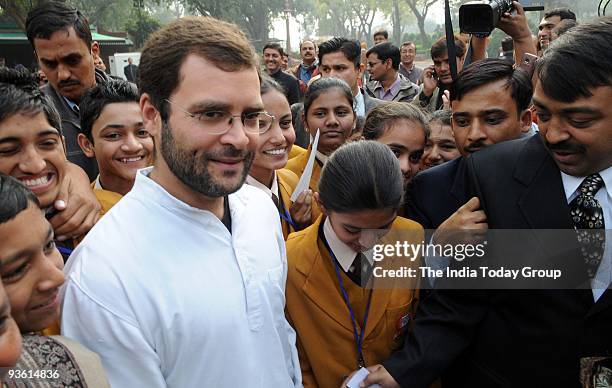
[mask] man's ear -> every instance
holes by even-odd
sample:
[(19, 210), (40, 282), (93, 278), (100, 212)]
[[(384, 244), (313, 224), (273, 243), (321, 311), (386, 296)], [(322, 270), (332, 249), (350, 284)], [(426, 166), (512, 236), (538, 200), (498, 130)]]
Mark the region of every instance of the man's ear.
[(100, 47), (98, 42), (96, 41), (94, 41), (92, 42), (91, 51), (94, 56), (99, 56), (100, 54)]
[(144, 125), (146, 130), (155, 138), (160, 133), (161, 125), (161, 116), (159, 111), (155, 107), (152, 102), (149, 95), (147, 93), (143, 93), (140, 98), (139, 103), (143, 120)]
[(80, 133), (77, 136), (77, 141), (80, 147), (84, 153), (87, 157), (91, 158), (95, 157), (95, 154), (92, 142), (84, 135), (84, 134)]
[(527, 109), (525, 109), (521, 114), (520, 118), (521, 126), (521, 131), (522, 133), (526, 133), (530, 131), (532, 127), (532, 114), (531, 110)]
[(364, 73), (366, 69), (366, 65), (364, 63), (360, 63), (359, 67), (358, 68), (358, 79), (360, 79), (362, 78)]

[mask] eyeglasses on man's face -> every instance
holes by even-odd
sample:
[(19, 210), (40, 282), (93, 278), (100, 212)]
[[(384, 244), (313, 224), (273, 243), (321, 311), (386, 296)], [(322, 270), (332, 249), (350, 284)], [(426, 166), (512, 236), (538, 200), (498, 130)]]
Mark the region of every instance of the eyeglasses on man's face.
[(192, 113), (168, 99), (163, 100), (174, 106), (191, 118), (195, 119), (198, 123), (207, 133), (215, 135), (221, 135), (227, 133), (233, 124), (234, 118), (239, 118), (246, 132), (257, 134), (263, 134), (270, 128), (274, 117), (263, 111), (248, 112), (240, 115), (231, 115), (228, 111), (212, 110), (203, 110), (198, 112)]

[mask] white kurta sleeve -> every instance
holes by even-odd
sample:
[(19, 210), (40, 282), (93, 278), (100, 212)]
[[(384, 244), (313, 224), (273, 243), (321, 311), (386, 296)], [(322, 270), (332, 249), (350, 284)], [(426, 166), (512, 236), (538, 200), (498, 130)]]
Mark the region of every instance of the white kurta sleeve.
[(155, 351), (145, 339), (137, 323), (116, 314), (87, 295), (83, 290), (74, 280), (69, 278), (63, 291), (64, 297), (62, 305), (61, 329), (62, 335), (74, 339), (99, 355), (101, 359), (110, 383), (113, 388), (156, 387), (166, 387), (165, 379), (160, 369), (160, 361)]

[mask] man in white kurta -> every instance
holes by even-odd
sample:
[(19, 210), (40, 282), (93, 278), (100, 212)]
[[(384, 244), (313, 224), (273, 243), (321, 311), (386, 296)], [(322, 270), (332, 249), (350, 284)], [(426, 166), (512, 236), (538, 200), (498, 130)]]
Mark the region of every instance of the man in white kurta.
[[(301, 387), (301, 376), (293, 329), (287, 323), (284, 313), (284, 287), (287, 274), (286, 254), (278, 214), (272, 202), (258, 189), (244, 185), (262, 129), (259, 119), (266, 114), (261, 100), (257, 58), (247, 38), (236, 26), (210, 18), (185, 17), (172, 22), (158, 30), (145, 45), (140, 60), (140, 105), (145, 130), (155, 138), (156, 153), (154, 167), (137, 172), (133, 189), (106, 214), (73, 253), (65, 270), (67, 281), (62, 293), (62, 332), (99, 354), (114, 388), (166, 387), (185, 388), (272, 388)], [(143, 156), (137, 148), (123, 148), (117, 162), (128, 163)]]
[(192, 207), (175, 198), (147, 176), (151, 169), (139, 171), (133, 190), (107, 213), (73, 253), (66, 269), (67, 281), (63, 292), (62, 333), (100, 354), (112, 387), (143, 387), (291, 387), (300, 385), (299, 363), (295, 346), (295, 333), (284, 318), (284, 289), (287, 268), (284, 244), (277, 213), (272, 202), (262, 191), (246, 185), (229, 197), (232, 233), (212, 213)]

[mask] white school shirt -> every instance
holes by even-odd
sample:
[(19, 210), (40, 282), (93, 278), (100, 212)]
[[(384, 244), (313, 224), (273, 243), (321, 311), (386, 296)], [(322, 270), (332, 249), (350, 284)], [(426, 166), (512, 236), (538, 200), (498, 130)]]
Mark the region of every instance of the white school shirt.
[[(605, 185), (597, 191), (594, 196), (602, 207), (605, 229), (606, 240), (602, 260), (594, 277), (591, 283), (594, 300), (597, 301), (611, 284), (612, 280), (612, 243), (611, 239), (612, 233), (609, 231), (612, 230), (612, 167), (609, 167), (599, 173)], [(576, 177), (561, 172), (562, 181), (568, 204), (579, 195), (577, 190), (582, 182), (586, 177)]]
[(67, 281), (62, 290), (62, 334), (76, 340), (100, 355), (111, 385), (115, 388), (195, 387), (301, 387), (301, 376), (294, 331), (284, 318), (284, 294), (287, 271), (286, 254), (277, 212), (269, 198), (259, 190), (245, 185), (237, 192), (229, 196), (232, 234), (213, 213), (190, 206), (172, 196), (147, 176), (153, 168), (139, 170), (133, 189), (98, 222), (74, 252), (65, 269)]

